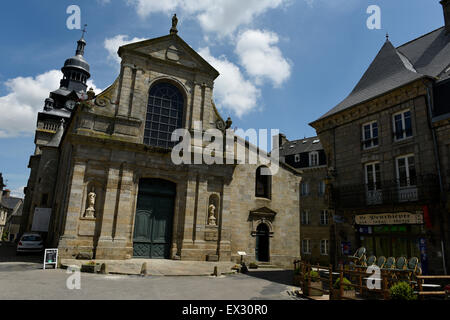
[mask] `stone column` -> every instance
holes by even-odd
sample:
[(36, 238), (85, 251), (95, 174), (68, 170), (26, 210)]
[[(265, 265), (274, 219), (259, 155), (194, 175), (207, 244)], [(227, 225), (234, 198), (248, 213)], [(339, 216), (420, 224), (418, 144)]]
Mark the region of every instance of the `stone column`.
[(120, 103), (118, 109), (118, 116), (127, 117), (128, 117), (129, 111), (131, 93), (133, 89), (132, 87), (133, 77), (133, 71), (130, 65), (124, 64), (123, 67), (122, 83), (122, 87), (120, 89)]
[(148, 103), (148, 85), (146, 80), (145, 82), (144, 71), (141, 69), (137, 69), (134, 82), (134, 92), (133, 96), (132, 107), (130, 111), (130, 116), (134, 118), (141, 119), (144, 121), (146, 120), (146, 114)]
[(231, 261), (231, 242), (232, 214), (233, 214), (230, 210), (232, 201), (231, 196), (232, 191), (230, 186), (223, 182), (223, 185), (220, 200), (220, 213), (218, 213), (219, 219), (218, 221), (219, 225), (219, 235), (218, 254), (221, 261)]
[(114, 256), (113, 243), (113, 228), (116, 210), (120, 194), (119, 184), (121, 171), (119, 167), (115, 166), (111, 166), (109, 169), (105, 197), (105, 201), (103, 210), (103, 214), (101, 218), (101, 229), (97, 247), (96, 250), (96, 259), (108, 259)]
[(190, 250), (192, 250), (194, 245), (194, 239), (196, 236), (194, 228), (194, 216), (197, 209), (197, 174), (190, 172), (186, 186), (186, 199), (184, 225), (183, 244), (182, 242), (181, 257), (183, 259), (189, 259), (190, 255)]
[(135, 209), (135, 192), (136, 188), (133, 179), (133, 171), (124, 165), (122, 169), (119, 194), (117, 209), (115, 212), (115, 217), (113, 227), (113, 238), (115, 250), (114, 254), (120, 257), (131, 258), (133, 251), (133, 244), (132, 237)]
[(74, 254), (77, 254), (77, 245), (78, 247), (77, 238), (78, 227), (80, 216), (80, 211), (83, 206), (82, 202), (83, 198), (84, 179), (86, 168), (86, 162), (76, 161), (73, 168), (72, 180), (67, 182), (71, 184), (68, 191), (69, 195), (67, 210), (65, 220), (63, 235), (60, 240), (59, 245), (60, 253), (61, 257), (72, 258)]

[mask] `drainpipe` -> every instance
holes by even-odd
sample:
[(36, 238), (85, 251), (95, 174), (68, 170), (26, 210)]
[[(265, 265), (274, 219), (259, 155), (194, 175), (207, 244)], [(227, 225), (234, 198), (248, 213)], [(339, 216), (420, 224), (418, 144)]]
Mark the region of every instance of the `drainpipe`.
[(423, 79), (423, 82), (427, 89), (427, 97), (428, 117), (429, 125), (431, 130), (433, 142), (433, 147), (435, 156), (438, 175), (440, 192), (441, 196), (440, 198), (441, 202), (439, 210), (440, 233), (441, 237), (442, 262), (445, 276), (447, 274), (446, 262), (445, 245), (444, 240), (445, 235), (443, 227), (442, 209), (445, 204), (445, 192), (443, 184), (438, 146), (436, 134), (435, 129), (433, 126), (432, 121), (433, 113), (432, 115), (433, 98), (432, 94), (433, 86), (427, 83)]

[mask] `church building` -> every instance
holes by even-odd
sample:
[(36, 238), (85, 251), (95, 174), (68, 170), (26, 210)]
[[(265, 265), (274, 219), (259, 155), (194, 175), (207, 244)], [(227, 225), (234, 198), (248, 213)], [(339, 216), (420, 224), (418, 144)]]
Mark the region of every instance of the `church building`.
[[(301, 179), (300, 172), (287, 164), (279, 162), (277, 170), (273, 170), (273, 163), (261, 162), (250, 164), (240, 162), (235, 157), (232, 164), (175, 164), (170, 157), (175, 144), (171, 139), (173, 130), (184, 128), (193, 136), (210, 128), (225, 132), (231, 125), (230, 121), (224, 121), (214, 104), (213, 95), (214, 81), (220, 74), (178, 35), (176, 16), (174, 21), (169, 35), (121, 46), (118, 53), (121, 58), (120, 74), (111, 86), (96, 96), (92, 90), (87, 91), (86, 82), (90, 77), (89, 65), (84, 58), (85, 39), (79, 40), (75, 57), (68, 59), (62, 69), (64, 76), (59, 89), (51, 93), (45, 104), (44, 111), (39, 113), (35, 139), (36, 149), (28, 164), (31, 171), (26, 192), (22, 228), (22, 232), (32, 230), (36, 209), (47, 209), (50, 214), (48, 230), (45, 234), (48, 247), (57, 247), (62, 258), (88, 257), (98, 259), (118, 259), (145, 258), (208, 261), (240, 261), (239, 251), (246, 252), (246, 262), (256, 261), (291, 267), (293, 261), (300, 258), (299, 190)], [(256, 150), (269, 160), (271, 155), (261, 151), (244, 139), (234, 135), (232, 145), (235, 150), (242, 146), (248, 155)], [(194, 138), (191, 145), (193, 153), (204, 153), (205, 142)], [(264, 169), (274, 173), (270, 175), (263, 175)], [(224, 147), (222, 156), (231, 151)], [(202, 128), (195, 126), (201, 120)]]

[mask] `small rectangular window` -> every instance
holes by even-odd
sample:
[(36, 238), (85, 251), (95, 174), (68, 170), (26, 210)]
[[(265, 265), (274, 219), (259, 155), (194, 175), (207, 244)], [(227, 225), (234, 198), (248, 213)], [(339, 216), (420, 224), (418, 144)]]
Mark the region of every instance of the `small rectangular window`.
[(305, 254), (309, 254), (311, 253), (310, 240), (311, 239), (303, 239), (302, 242), (302, 252)]
[(318, 152), (311, 152), (309, 155), (309, 166), (311, 167), (318, 166), (319, 164), (319, 156)]
[(309, 195), (309, 186), (307, 182), (302, 182), (301, 185), (301, 194), (302, 196), (306, 196)]
[(300, 154), (296, 154), (295, 157), (295, 163), (299, 163), (300, 161)]
[(323, 196), (325, 193), (325, 181), (320, 181), (319, 184), (319, 192), (318, 190), (319, 196)]
[(322, 210), (321, 213), (320, 220), (320, 224), (323, 225), (328, 225), (329, 221), (328, 223), (328, 211), (326, 210)]
[(362, 130), (362, 136), (363, 148), (366, 149), (372, 148), (378, 146), (379, 142), (378, 131), (378, 125), (377, 121), (374, 121), (363, 125)]
[(301, 213), (301, 224), (304, 225), (309, 225), (310, 221), (309, 220), (309, 212), (305, 210), (304, 209)]
[(329, 240), (326, 239), (322, 239), (320, 243), (320, 249), (321, 255), (328, 255), (329, 249)]
[(400, 187), (404, 187), (415, 186), (417, 182), (416, 172), (415, 165), (415, 159), (413, 154), (408, 156), (404, 156), (397, 158), (396, 162), (397, 166), (397, 174), (398, 184)]
[(413, 134), (412, 129), (411, 114), (411, 110), (407, 110), (393, 115), (393, 120), (394, 138), (396, 141), (405, 139), (411, 137)]

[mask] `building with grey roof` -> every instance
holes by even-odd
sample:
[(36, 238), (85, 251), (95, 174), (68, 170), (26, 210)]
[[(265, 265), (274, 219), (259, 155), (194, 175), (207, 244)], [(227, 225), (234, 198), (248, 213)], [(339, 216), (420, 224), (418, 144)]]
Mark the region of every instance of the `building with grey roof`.
[(346, 263), (346, 254), (341, 248), (350, 248), (354, 251), (361, 246), (366, 247), (368, 255), (402, 257), (420, 257), (422, 271), (426, 274), (441, 274), (449, 271), (449, 234), (450, 138), (450, 106), (448, 102), (450, 97), (450, 0), (442, 0), (445, 25), (396, 48), (388, 38), (350, 94), (311, 125), (315, 128), (327, 155), (330, 175), (330, 196), (336, 222), (335, 261)]

